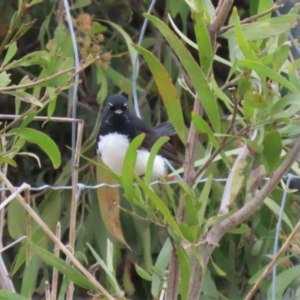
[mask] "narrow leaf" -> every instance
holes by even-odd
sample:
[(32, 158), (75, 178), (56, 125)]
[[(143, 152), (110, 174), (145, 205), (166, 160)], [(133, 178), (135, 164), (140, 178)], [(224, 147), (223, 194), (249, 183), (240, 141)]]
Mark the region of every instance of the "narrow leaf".
[(212, 47), (210, 37), (207, 28), (206, 24), (201, 14), (195, 12), (191, 14), (194, 22), (194, 29), (198, 46), (198, 49), (201, 66), (204, 74), (208, 75), (211, 68), (214, 57), (214, 53)]
[(216, 101), (214, 97), (205, 75), (202, 70), (196, 62), (191, 54), (187, 49), (180, 39), (174, 34), (166, 24), (157, 18), (153, 16), (146, 14), (145, 16), (155, 25), (166, 39), (174, 51), (181, 60), (183, 66), (189, 75), (190, 78), (204, 108), (216, 132), (220, 132), (220, 117), (219, 112)]
[[(97, 195), (100, 213), (103, 221), (108, 232), (115, 238), (120, 242), (125, 245), (129, 248), (125, 240), (122, 229), (120, 218), (120, 192), (119, 188), (107, 186), (116, 184), (116, 182), (110, 174), (105, 172), (101, 169), (97, 167), (96, 170), (96, 174), (97, 182), (105, 183), (105, 185), (97, 189)], [(102, 164), (101, 158), (98, 155), (97, 159), (99, 164)]]
[(45, 134), (41, 132), (34, 129), (28, 128), (21, 128), (17, 133), (18, 136), (22, 139), (30, 143), (36, 144), (38, 146), (46, 153), (52, 162), (54, 168), (56, 169), (60, 166), (61, 162), (61, 155), (59, 150), (57, 146), (51, 138)]
[(128, 148), (124, 159), (124, 163), (122, 171), (122, 180), (123, 184), (122, 185), (124, 189), (126, 197), (129, 201), (133, 196), (134, 192), (133, 180), (134, 182), (134, 175), (132, 171), (133, 169), (134, 171), (136, 163), (137, 157), (137, 151), (138, 149), (141, 145), (145, 137), (145, 136), (144, 132), (133, 139), (130, 144)]
[(36, 245), (32, 242), (28, 241), (32, 250), (44, 261), (51, 266), (56, 268), (60, 272), (65, 275), (68, 279), (72, 281), (79, 286), (84, 288), (87, 289), (92, 289), (93, 291), (97, 291), (97, 289), (91, 284), (89, 280), (76, 269), (72, 266), (56, 256), (42, 248)]
[(147, 63), (153, 76), (167, 111), (169, 117), (178, 135), (183, 142), (185, 142), (185, 129), (183, 117), (180, 100), (179, 96), (175, 87), (172, 82), (170, 76), (161, 62), (149, 51), (141, 47), (134, 46), (141, 55), (143, 56)]
[(261, 63), (253, 61), (239, 60), (238, 64), (247, 68), (253, 70), (260, 76), (268, 77), (273, 80), (295, 93), (298, 92), (297, 88), (293, 85), (286, 79), (277, 72), (269, 67), (264, 65)]

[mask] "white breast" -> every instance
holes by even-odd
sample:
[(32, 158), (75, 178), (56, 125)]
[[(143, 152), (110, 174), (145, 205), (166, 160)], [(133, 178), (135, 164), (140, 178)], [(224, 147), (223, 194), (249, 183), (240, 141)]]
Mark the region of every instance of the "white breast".
[[(129, 141), (127, 136), (121, 134), (115, 133), (111, 133), (104, 136), (99, 136), (98, 146), (97, 150), (106, 166), (113, 170), (117, 175), (122, 175), (122, 170), (125, 156), (127, 150), (129, 146)], [(144, 175), (146, 171), (147, 163), (150, 155), (149, 151), (144, 149), (140, 149), (137, 154), (137, 158), (136, 162), (135, 171), (138, 175)], [(166, 176), (166, 169), (165, 165), (164, 160), (159, 154), (155, 158), (153, 166), (153, 177)]]

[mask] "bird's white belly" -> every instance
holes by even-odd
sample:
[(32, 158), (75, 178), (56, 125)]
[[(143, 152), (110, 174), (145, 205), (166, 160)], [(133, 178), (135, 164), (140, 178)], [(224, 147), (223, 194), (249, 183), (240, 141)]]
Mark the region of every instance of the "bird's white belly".
[[(108, 167), (112, 170), (118, 175), (122, 175), (123, 164), (126, 153), (129, 146), (129, 141), (127, 136), (121, 134), (115, 133), (111, 133), (104, 136), (100, 136), (97, 147), (98, 152), (101, 156), (102, 160), (105, 164)], [(135, 171), (139, 176), (145, 174), (149, 157), (150, 155), (149, 151), (144, 149), (137, 150), (137, 158), (136, 162)], [(162, 156), (157, 155), (154, 160), (152, 175), (155, 177), (162, 176), (166, 176), (166, 168), (164, 160)]]

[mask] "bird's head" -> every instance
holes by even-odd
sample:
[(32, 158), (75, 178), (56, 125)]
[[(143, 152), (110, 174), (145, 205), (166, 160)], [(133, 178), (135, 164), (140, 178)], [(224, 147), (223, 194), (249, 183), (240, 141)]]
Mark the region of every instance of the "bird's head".
[(107, 98), (106, 110), (115, 115), (123, 115), (128, 109), (128, 104), (127, 100), (124, 96), (120, 95), (113, 95)]

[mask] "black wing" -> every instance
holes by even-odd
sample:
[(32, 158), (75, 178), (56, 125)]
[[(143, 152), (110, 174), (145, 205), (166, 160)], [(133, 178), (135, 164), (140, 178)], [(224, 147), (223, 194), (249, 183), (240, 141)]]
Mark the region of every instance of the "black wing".
[[(150, 127), (150, 126), (140, 119), (138, 117), (134, 116), (136, 119), (134, 123), (137, 125), (136, 128), (136, 135), (143, 133), (147, 134), (146, 135), (141, 146), (142, 147), (150, 151), (155, 142), (162, 136), (166, 135), (168, 134), (159, 134), (155, 127), (154, 129)], [(168, 142), (167, 141), (160, 149), (159, 154), (165, 158), (174, 162), (180, 164), (182, 163), (178, 156), (177, 152), (173, 146)]]

